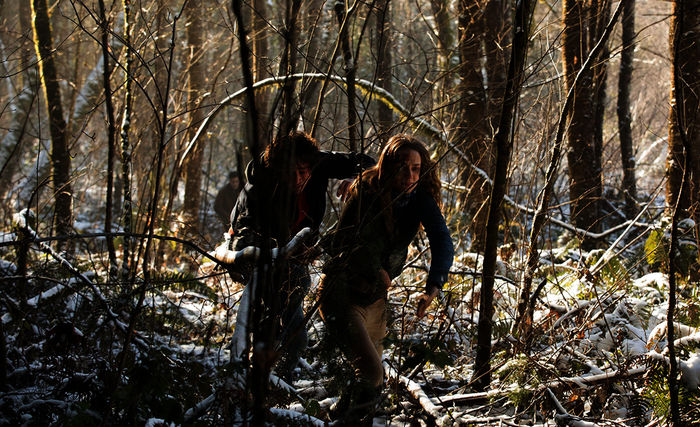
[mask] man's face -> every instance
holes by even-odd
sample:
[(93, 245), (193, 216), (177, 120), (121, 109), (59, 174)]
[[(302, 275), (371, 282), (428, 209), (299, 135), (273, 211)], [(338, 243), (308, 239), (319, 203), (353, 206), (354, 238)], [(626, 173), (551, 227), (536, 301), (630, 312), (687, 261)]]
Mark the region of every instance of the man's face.
[(239, 177), (238, 176), (234, 176), (230, 178), (230, 186), (234, 189), (239, 189), (240, 183)]
[(309, 162), (297, 162), (294, 175), (295, 177), (295, 185), (294, 189), (296, 194), (300, 194), (303, 190), (305, 186), (311, 175), (311, 168)]

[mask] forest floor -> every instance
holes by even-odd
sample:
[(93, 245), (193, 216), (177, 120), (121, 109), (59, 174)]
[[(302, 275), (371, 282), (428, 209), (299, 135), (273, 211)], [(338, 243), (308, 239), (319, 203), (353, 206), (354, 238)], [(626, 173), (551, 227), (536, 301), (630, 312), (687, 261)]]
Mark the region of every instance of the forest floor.
[[(664, 230), (623, 250), (583, 252), (571, 241), (541, 253), (531, 336), (519, 341), (511, 333), (516, 308), (522, 255), (506, 245), (500, 252), (495, 290), (491, 385), (486, 391), (475, 391), (472, 383), (479, 305), (481, 258), (465, 251), (456, 260), (445, 292), (422, 320), (415, 317), (415, 298), (422, 290), (428, 259), (418, 248), (408, 258), (413, 260), (389, 293), (389, 331), (383, 350), (386, 382), (374, 425), (664, 425), (669, 414), (666, 327), (669, 286), (662, 259), (654, 256), (653, 244), (662, 247)], [(243, 366), (231, 361), (228, 349), (243, 287), (210, 262), (195, 265), (184, 256), (179, 266), (151, 274), (150, 281), (108, 282), (105, 259), (84, 247), (77, 256), (61, 262), (60, 254), (29, 251), (26, 276), (19, 271), (15, 251), (3, 246), (0, 250), (0, 278), (3, 284), (3, 377), (7, 380), (0, 393), (0, 425), (125, 425), (202, 425), (242, 423), (242, 409), (253, 400), (242, 378)], [(323, 320), (314, 312), (307, 323), (310, 341), (300, 366), (286, 382), (272, 374), (268, 402), (272, 425), (322, 425), (330, 421), (328, 409), (347, 385), (348, 363), (324, 338)], [(700, 301), (697, 284), (681, 280), (677, 304), (675, 336), (680, 364), (680, 400), (683, 419), (689, 424), (700, 419), (700, 402), (697, 389), (700, 382)], [(313, 284), (306, 301), (307, 314), (313, 311), (320, 261), (312, 269)], [(8, 242), (16, 237), (8, 233), (2, 238)]]

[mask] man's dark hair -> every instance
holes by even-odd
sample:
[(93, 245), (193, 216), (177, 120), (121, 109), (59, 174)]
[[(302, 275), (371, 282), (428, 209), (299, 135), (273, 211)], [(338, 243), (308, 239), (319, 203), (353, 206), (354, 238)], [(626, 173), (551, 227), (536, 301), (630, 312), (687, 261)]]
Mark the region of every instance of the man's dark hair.
[(265, 150), (263, 157), (263, 162), (266, 167), (274, 171), (279, 172), (295, 168), (296, 163), (303, 162), (313, 166), (317, 161), (319, 150), (317, 141), (309, 135), (303, 132), (296, 131), (281, 137), (272, 142)]

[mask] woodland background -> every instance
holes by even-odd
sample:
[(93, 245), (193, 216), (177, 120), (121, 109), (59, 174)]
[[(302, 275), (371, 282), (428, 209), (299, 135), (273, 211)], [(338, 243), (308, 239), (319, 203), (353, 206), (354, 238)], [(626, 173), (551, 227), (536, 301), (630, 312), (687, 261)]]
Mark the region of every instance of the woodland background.
[[(232, 281), (208, 254), (221, 242), (225, 227), (213, 213), (213, 198), (230, 170), (239, 170), (276, 136), (300, 128), (314, 135), (323, 149), (364, 152), (376, 157), (387, 137), (399, 132), (415, 133), (431, 149), (443, 179), (443, 210), (458, 251), (445, 295), (426, 320), (413, 318), (413, 295), (420, 291), (429, 258), (425, 240), (418, 238), (407, 269), (390, 295), (394, 316), (385, 357), (389, 384), (377, 422), (433, 424), (541, 424), (554, 423), (620, 425), (687, 424), (700, 418), (698, 332), (700, 165), (700, 1), (535, 1), (467, 0), (325, 2), (321, 0), (55, 1), (0, 1), (0, 307), (0, 424), (206, 424), (275, 423), (322, 424), (343, 383), (332, 375), (338, 358), (323, 348), (322, 321), (310, 315), (311, 346), (296, 380), (289, 385), (274, 377), (250, 375), (252, 365), (230, 363), (227, 351), (242, 285)], [(341, 203), (332, 195), (326, 226), (332, 226)], [(313, 289), (307, 302), (313, 314)]]

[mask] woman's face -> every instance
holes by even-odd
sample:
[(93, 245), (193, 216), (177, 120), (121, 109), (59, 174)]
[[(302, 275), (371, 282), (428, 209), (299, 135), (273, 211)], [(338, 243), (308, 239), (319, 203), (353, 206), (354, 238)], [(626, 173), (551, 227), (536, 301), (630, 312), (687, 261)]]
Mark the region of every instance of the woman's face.
[(421, 157), (418, 151), (408, 148), (402, 148), (397, 153), (399, 160), (399, 168), (393, 182), (393, 188), (398, 191), (405, 192), (409, 192), (414, 189), (420, 177), (421, 169)]

